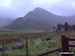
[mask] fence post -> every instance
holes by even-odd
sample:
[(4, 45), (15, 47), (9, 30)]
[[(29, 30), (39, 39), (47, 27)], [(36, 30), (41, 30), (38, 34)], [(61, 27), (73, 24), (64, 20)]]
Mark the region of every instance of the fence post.
[(3, 39), (2, 44), (2, 55), (5, 56), (5, 51), (4, 53), (5, 49), (4, 51), (5, 47), (4, 43), (5, 44)]
[(26, 56), (29, 56), (28, 51), (28, 38), (26, 38)]
[[(62, 46), (62, 52), (68, 52), (69, 50), (69, 44), (67, 36), (66, 38), (65, 35), (62, 35), (61, 38), (62, 44), (61, 42)], [(60, 56), (68, 56), (70, 55), (63, 54)]]

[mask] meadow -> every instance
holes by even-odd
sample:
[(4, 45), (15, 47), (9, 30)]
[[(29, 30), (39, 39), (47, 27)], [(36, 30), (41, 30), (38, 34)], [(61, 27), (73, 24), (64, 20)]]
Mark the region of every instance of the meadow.
[[(26, 46), (25, 42), (26, 40), (24, 39), (28, 38), (28, 50), (29, 56), (36, 56), (42, 53), (57, 49), (57, 48), (61, 48), (61, 35), (65, 35), (70, 38), (75, 38), (75, 32), (73, 31), (67, 31), (69, 32), (62, 31), (54, 32), (56, 31), (51, 32), (53, 31), (41, 31), (43, 32), (39, 31), (34, 31), (36, 32), (0, 32), (0, 39), (6, 38), (6, 39), (19, 37), (20, 38), (22, 39), (18, 41), (13, 41), (10, 43), (11, 42), (7, 42), (6, 41), (5, 46), (9, 48), (6, 50), (5, 49), (5, 54), (11, 54), (13, 56), (25, 56), (26, 54)], [(12, 45), (13, 45), (17, 43), (20, 42), (24, 44), (24, 48), (20, 49), (12, 50), (10, 49)], [(59, 54), (60, 56), (59, 51), (53, 53), (48, 55), (49, 56), (59, 56)], [(43, 40), (44, 38), (48, 38), (47, 37), (51, 38), (51, 40)], [(75, 44), (75, 42), (70, 42), (70, 44)], [(74, 48), (70, 48), (70, 50), (74, 50)], [(3, 53), (1, 52), (0, 52), (1, 55)]]

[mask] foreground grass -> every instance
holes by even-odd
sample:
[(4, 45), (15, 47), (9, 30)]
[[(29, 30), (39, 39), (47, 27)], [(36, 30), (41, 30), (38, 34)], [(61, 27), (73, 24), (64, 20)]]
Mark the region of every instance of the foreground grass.
[[(63, 32), (58, 31), (60, 32), (50, 32), (47, 34), (48, 35), (44, 37), (49, 37), (53, 40), (46, 41), (42, 41), (43, 37), (39, 37), (35, 38), (36, 37), (31, 38), (30, 37), (28, 42), (29, 44), (29, 55), (33, 55), (37, 56), (39, 54), (53, 50), (55, 50), (57, 48), (61, 48), (61, 35), (65, 35), (70, 38), (74, 38), (75, 36), (75, 32), (74, 31), (70, 32), (72, 31), (66, 32), (63, 31)], [(26, 55), (25, 48), (17, 50), (8, 50), (4, 53), (8, 54), (17, 55), (15, 54), (22, 55)], [(47, 55), (50, 56), (56, 56), (60, 55), (59, 52), (54, 52), (54, 53)], [(70, 44), (75, 44), (75, 42), (70, 42)], [(74, 48), (69, 48), (72, 50), (74, 50)]]
[(15, 55), (16, 54), (21, 55), (25, 55), (26, 51), (25, 53), (25, 48), (17, 50), (6, 50), (5, 52), (6, 54), (10, 54)]
[[(33, 55), (36, 56), (42, 53), (54, 50), (58, 48), (60, 48), (60, 42), (57, 41), (60, 40), (55, 37), (50, 37), (53, 39), (48, 41), (43, 41), (41, 40), (42, 38), (33, 39), (29, 39), (29, 55)], [(18, 54), (16, 55), (26, 55), (25, 48), (17, 50), (8, 50), (7, 49), (6, 54), (10, 54), (14, 55)], [(57, 55), (57, 51), (56, 53), (48, 55), (51, 56), (49, 55), (54, 55), (54, 54)]]

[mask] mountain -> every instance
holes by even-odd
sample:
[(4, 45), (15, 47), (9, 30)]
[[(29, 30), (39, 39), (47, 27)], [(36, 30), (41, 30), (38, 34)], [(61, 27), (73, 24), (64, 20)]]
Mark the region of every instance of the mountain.
[(40, 8), (36, 8), (35, 10), (31, 11), (26, 15), (23, 17), (18, 18), (12, 22), (12, 23), (7, 26), (5, 26), (5, 28), (12, 29), (18, 30), (17, 29), (19, 30), (22, 29), (48, 29), (53, 27), (54, 23), (54, 21), (49, 18), (54, 16), (52, 15), (54, 14), (52, 14), (45, 10)]
[(0, 17), (0, 27), (1, 27), (5, 26), (11, 23), (12, 21), (13, 20), (7, 17)]
[(23, 17), (20, 17), (15, 20), (10, 24), (9, 25), (4, 27), (5, 28), (16, 30), (20, 30), (27, 29), (25, 30), (33, 29), (37, 29), (46, 30), (54, 28), (52, 27), (55, 26), (58, 24), (56, 23), (62, 23), (63, 24), (65, 22), (69, 22), (67, 23), (74, 24), (75, 22), (74, 23), (71, 21), (74, 21), (75, 19), (74, 20), (75, 16), (58, 16), (51, 13), (44, 9), (40, 8), (37, 8), (35, 9), (34, 10), (29, 12), (30, 13), (26, 13), (28, 14)]

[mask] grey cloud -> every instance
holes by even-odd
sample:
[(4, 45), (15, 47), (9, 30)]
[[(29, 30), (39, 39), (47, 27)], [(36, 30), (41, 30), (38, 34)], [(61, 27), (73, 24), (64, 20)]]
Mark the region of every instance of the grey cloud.
[[(58, 0), (59, 1), (61, 2), (55, 2), (54, 1), (57, 1), (55, 0), (53, 1), (51, 2), (46, 2), (50, 0), (45, 0), (43, 1), (47, 1), (43, 4), (38, 5), (33, 3), (33, 2), (37, 0), (11, 0), (11, 7), (10, 8), (2, 7), (0, 5), (0, 12), (1, 16), (2, 14), (6, 16), (17, 17), (27, 15), (25, 14), (37, 7), (40, 7), (45, 9), (55, 14), (60, 15), (74, 15), (75, 13), (75, 9), (73, 5), (72, 5), (75, 1), (73, 0)], [(54, 3), (52, 3), (52, 2), (54, 2)]]

